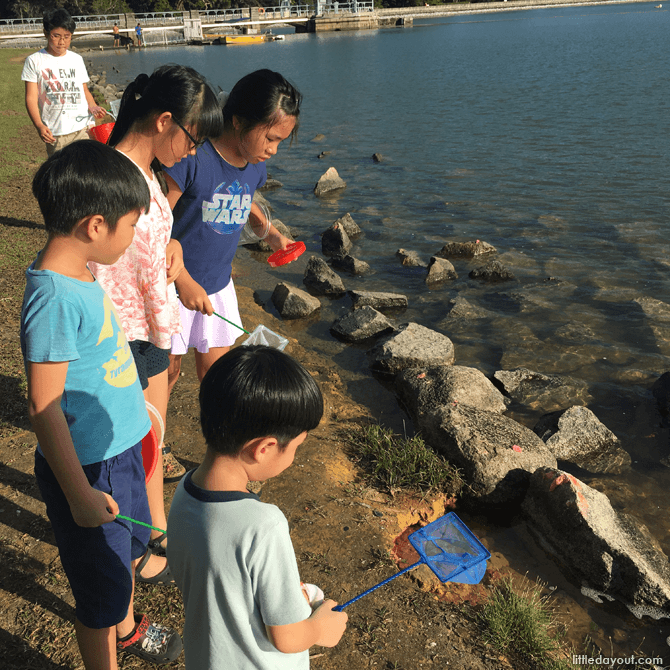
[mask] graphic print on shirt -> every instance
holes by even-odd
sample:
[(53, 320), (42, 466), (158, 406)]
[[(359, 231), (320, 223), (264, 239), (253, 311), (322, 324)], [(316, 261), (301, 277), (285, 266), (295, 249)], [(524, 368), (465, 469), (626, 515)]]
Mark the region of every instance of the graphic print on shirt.
[(44, 101), (44, 105), (50, 105), (54, 104), (63, 106), (64, 109), (76, 110), (80, 104), (82, 99), (82, 91), (76, 80), (76, 68), (59, 68), (56, 73), (51, 68), (47, 68), (41, 71), (42, 83), (41, 91), (39, 95)]
[(215, 232), (219, 234), (232, 234), (244, 226), (248, 219), (252, 201), (252, 197), (248, 183), (241, 186), (240, 181), (236, 180), (226, 187), (226, 182), (222, 182), (215, 190), (211, 201), (203, 200), (202, 207), (202, 220)]
[(113, 304), (105, 293), (103, 302), (104, 308), (104, 322), (96, 346), (100, 345), (106, 339), (116, 337), (116, 344), (117, 348), (111, 359), (102, 365), (106, 372), (104, 379), (108, 384), (116, 388), (124, 388), (133, 384), (137, 376), (136, 368), (132, 354)]

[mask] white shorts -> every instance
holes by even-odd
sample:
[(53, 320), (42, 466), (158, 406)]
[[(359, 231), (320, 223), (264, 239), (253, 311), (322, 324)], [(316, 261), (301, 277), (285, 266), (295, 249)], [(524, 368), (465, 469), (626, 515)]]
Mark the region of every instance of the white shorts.
[(237, 328), (215, 315), (207, 316), (197, 311), (186, 309), (180, 301), (179, 305), (182, 328), (182, 332), (172, 336), (171, 354), (176, 355), (183, 355), (187, 353), (189, 348), (196, 348), (199, 353), (207, 353), (210, 348), (231, 347), (243, 332), (236, 294), (232, 278), (227, 286), (217, 293), (208, 296), (215, 312), (241, 327)]

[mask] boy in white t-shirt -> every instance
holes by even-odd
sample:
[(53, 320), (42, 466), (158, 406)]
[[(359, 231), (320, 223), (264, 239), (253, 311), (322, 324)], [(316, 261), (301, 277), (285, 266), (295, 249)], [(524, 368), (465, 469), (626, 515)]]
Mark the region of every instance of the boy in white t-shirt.
[(89, 79), (83, 58), (68, 49), (76, 24), (65, 9), (52, 9), (46, 11), (43, 17), (44, 34), (47, 39), (47, 47), (31, 55), (26, 59), (21, 77), (25, 84), (25, 100), (27, 111), (41, 139), (45, 142), (48, 155), (76, 140), (89, 138), (86, 132), (90, 117), (102, 118), (107, 112), (96, 103), (87, 87)]

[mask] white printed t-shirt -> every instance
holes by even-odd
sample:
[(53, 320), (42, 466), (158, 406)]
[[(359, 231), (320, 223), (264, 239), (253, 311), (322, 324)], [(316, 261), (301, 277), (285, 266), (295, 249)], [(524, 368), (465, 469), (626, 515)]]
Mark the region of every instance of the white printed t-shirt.
[(45, 48), (27, 57), (21, 76), (23, 81), (38, 83), (38, 107), (42, 121), (51, 131), (54, 136), (62, 136), (81, 130), (87, 126), (89, 118), (88, 103), (85, 96), (83, 87), (89, 80), (85, 65), (81, 56), (68, 50), (63, 56), (55, 57), (48, 53)]

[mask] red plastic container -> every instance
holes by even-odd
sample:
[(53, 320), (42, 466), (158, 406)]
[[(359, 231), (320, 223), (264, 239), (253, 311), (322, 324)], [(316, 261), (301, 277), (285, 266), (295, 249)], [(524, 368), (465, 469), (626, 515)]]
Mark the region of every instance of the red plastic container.
[(298, 258), (306, 250), (306, 246), (304, 242), (299, 241), (288, 245), (285, 250), (280, 250), (272, 254), (268, 259), (269, 266), (277, 267), (288, 263)]
[(152, 425), (150, 432), (142, 439), (142, 455), (143, 465), (145, 472), (145, 481), (148, 482), (155, 471), (159, 456), (159, 445), (155, 430)]
[(114, 122), (110, 122), (100, 125), (91, 127), (88, 131), (92, 138), (102, 143), (106, 144), (111, 134), (114, 127)]

